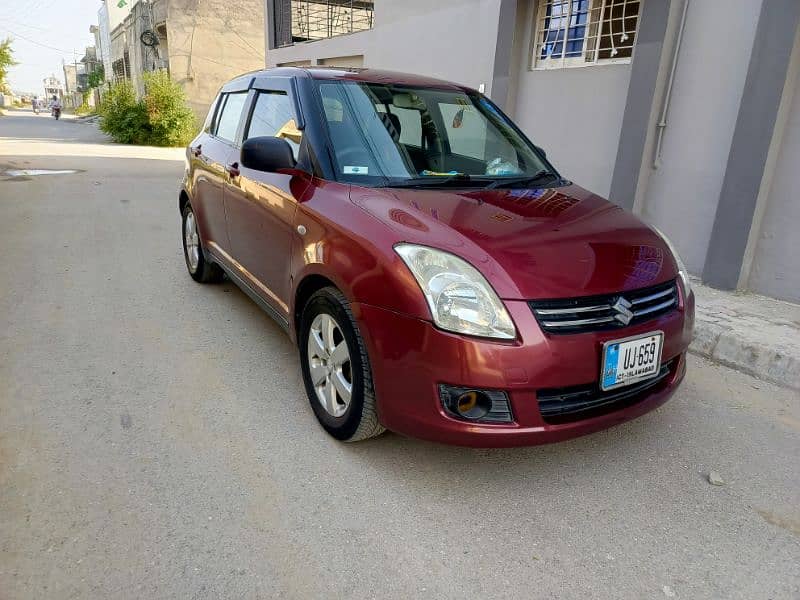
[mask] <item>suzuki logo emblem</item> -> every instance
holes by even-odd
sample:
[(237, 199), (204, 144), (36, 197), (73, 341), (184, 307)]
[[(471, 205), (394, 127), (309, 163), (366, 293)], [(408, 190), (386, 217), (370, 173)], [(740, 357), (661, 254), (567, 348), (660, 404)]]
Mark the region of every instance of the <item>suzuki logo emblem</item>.
[(635, 315), (631, 310), (632, 304), (623, 297), (619, 297), (615, 303), (611, 307), (617, 314), (613, 317), (624, 325), (628, 325)]

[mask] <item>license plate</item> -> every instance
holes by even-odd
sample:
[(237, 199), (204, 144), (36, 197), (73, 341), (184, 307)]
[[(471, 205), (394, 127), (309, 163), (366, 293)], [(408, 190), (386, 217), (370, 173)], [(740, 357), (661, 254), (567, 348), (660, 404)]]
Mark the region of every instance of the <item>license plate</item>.
[(608, 390), (630, 384), (653, 377), (659, 372), (663, 342), (663, 332), (653, 332), (641, 336), (609, 341), (604, 344), (601, 367), (601, 390)]

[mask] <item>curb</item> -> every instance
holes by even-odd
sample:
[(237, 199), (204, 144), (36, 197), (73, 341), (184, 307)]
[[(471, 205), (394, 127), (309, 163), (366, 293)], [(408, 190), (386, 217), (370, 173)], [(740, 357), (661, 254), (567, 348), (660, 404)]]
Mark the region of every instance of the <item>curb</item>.
[(694, 339), (690, 347), (691, 352), (756, 377), (791, 389), (800, 390), (800, 306), (751, 294), (722, 292), (694, 284), (696, 303), (696, 318)]

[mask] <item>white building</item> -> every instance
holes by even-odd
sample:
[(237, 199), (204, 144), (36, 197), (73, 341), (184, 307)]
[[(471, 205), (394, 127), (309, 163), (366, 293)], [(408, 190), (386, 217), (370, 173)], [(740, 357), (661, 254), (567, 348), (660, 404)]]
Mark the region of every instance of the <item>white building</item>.
[(43, 79), (44, 98), (47, 100), (52, 99), (53, 96), (57, 96), (61, 100), (64, 94), (64, 87), (61, 81), (53, 75)]

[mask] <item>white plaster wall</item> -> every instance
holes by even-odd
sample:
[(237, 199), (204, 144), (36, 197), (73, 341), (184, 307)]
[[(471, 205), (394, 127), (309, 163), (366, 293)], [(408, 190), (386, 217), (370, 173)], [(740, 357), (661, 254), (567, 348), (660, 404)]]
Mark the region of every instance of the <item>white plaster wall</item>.
[(443, 78), (476, 88), (482, 83), (490, 85), (497, 29), (499, 0), (440, 0), (436, 2), (417, 0), (375, 0), (374, 29), (367, 31), (271, 50), (267, 54), (267, 66), (308, 60), (324, 62), (328, 58), (363, 56), (364, 67), (387, 69)]
[(533, 142), (545, 150), (549, 159), (563, 175), (578, 184), (602, 196), (608, 196), (615, 163), (630, 74), (630, 65), (603, 65), (573, 68), (542, 70), (528, 70), (527, 61), (520, 68), (513, 117)]
[(645, 219), (662, 229), (673, 241), (690, 271), (700, 273), (703, 269), (747, 72), (761, 5), (761, 0), (692, 0), (687, 17), (663, 142), (661, 167), (652, 172), (644, 198), (642, 211)]
[(756, 248), (748, 287), (754, 291), (783, 299), (800, 302), (800, 73), (798, 73), (789, 114), (779, 153)]

